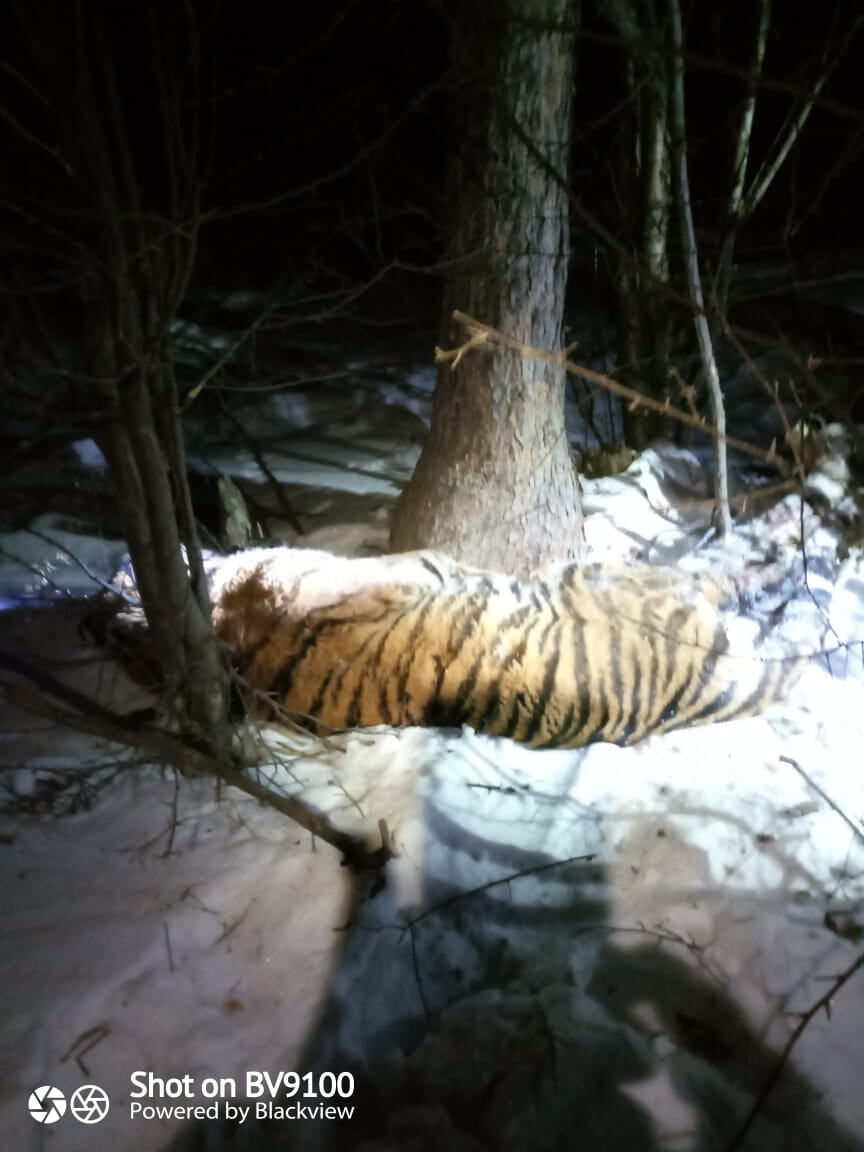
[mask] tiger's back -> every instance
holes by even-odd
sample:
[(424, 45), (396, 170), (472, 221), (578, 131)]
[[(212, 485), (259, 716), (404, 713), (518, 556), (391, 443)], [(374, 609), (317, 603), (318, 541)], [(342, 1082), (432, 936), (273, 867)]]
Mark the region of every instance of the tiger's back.
[(765, 661), (732, 655), (717, 605), (729, 590), (720, 582), (661, 569), (566, 565), (544, 577), (523, 581), (463, 567), (432, 552), (360, 561), (280, 549), (247, 554), (214, 585), (214, 618), (218, 631), (238, 652), (247, 681), (260, 692), (272, 694), (286, 711), (325, 730), (382, 725), (462, 726), (544, 748), (581, 746), (599, 740), (628, 745), (653, 733), (751, 714), (765, 708), (791, 684), (804, 660)]

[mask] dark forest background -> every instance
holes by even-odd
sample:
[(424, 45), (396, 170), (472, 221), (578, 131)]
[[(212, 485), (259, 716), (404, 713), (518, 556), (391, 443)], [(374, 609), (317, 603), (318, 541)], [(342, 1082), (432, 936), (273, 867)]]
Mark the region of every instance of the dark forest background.
[[(276, 5), (211, 0), (186, 4), (35, 3), (4, 6), (0, 106), (3, 110), (3, 280), (8, 292), (39, 290), (47, 301), (57, 289), (56, 321), (61, 323), (68, 300), (52, 277), (66, 234), (88, 235), (88, 204), (74, 202), (82, 186), (81, 162), (68, 151), (69, 124), (81, 67), (96, 73), (103, 52), (113, 59), (125, 141), (152, 206), (165, 206), (165, 129), (151, 53), (174, 58), (180, 71), (179, 118), (199, 118), (200, 140), (195, 160), (202, 226), (185, 308), (242, 287), (306, 298), (369, 286), (348, 314), (426, 332), (436, 324), (446, 224), (445, 183), (449, 158), (464, 145), (462, 126), (476, 88), (461, 30), (475, 8), (487, 16), (493, 6), (377, 0)], [(833, 70), (786, 162), (737, 244), (738, 260), (783, 263), (793, 284), (829, 258), (838, 271), (853, 269), (860, 254), (864, 115), (861, 103), (862, 47), (854, 36)], [(572, 249), (569, 297), (572, 311), (587, 303), (614, 306), (613, 264), (606, 249), (609, 236), (626, 242), (616, 186), (616, 149), (625, 130), (627, 98), (621, 72), (631, 51), (611, 18), (616, 4), (582, 3), (576, 40), (571, 190), (582, 211), (571, 217)], [(689, 160), (700, 256), (708, 267), (716, 258), (727, 199), (734, 131), (745, 92), (757, 5), (748, 0), (719, 5), (695, 2), (684, 6)], [(837, 56), (859, 14), (855, 1), (774, 4), (753, 132), (751, 164), (758, 165), (787, 121), (809, 95), (827, 57)], [(650, 25), (652, 4), (633, 6)], [(809, 328), (812, 318), (805, 313), (787, 318)], [(324, 311), (319, 300), (307, 309), (313, 317)], [(794, 305), (792, 290), (781, 301)]]

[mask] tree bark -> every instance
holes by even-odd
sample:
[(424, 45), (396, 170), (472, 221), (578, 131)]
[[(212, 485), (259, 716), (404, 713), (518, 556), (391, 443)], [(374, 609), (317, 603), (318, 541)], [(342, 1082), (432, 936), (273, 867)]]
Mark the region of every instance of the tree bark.
[[(462, 147), (452, 158), (450, 177), (450, 256), (454, 269), (445, 291), (441, 343), (446, 347), (461, 341), (450, 317), (457, 307), (525, 343), (554, 350), (560, 348), (569, 247), (567, 180), (572, 92), (572, 0), (510, 0), (492, 20), (476, 28), (468, 58), (481, 63)], [(564, 423), (564, 371), (559, 366), (528, 360), (506, 349), (470, 351), (455, 367), (441, 365), (434, 399), (431, 430), (415, 471), (394, 512), (390, 540), (395, 550), (434, 546), (472, 565), (526, 573), (549, 561), (581, 553), (581, 499)]]
[(693, 309), (695, 329), (702, 370), (707, 383), (716, 435), (713, 444), (716, 526), (720, 535), (731, 535), (732, 525), (729, 502), (725, 407), (705, 309), (692, 213), (687, 159), (684, 90), (683, 38), (679, 0), (669, 0), (670, 19), (672, 36), (671, 117), (674, 184), (681, 232), (682, 254), (688, 291)]
[[(647, 396), (662, 398), (668, 390), (670, 341), (668, 298), (665, 290), (668, 279), (667, 235), (671, 197), (668, 146), (668, 72), (665, 61), (664, 24), (651, 0), (614, 0), (604, 7), (604, 14), (625, 44), (620, 72), (623, 98), (615, 159), (616, 198), (620, 217), (623, 244), (617, 255), (615, 276), (618, 322), (618, 379)], [(642, 405), (622, 410), (625, 443), (640, 450), (664, 431), (664, 419), (657, 413)]]
[(184, 295), (195, 257), (198, 220), (195, 170), (181, 180), (182, 159), (195, 138), (175, 116), (178, 99), (176, 62), (165, 49), (172, 28), (160, 30), (154, 10), (144, 14), (149, 37), (142, 36), (143, 49), (152, 60), (156, 109), (161, 115), (165, 187), (141, 178), (128, 125), (128, 108), (115, 66), (107, 16), (102, 10), (77, 10), (74, 23), (77, 95), (68, 112), (69, 150), (78, 155), (79, 193), (96, 220), (92, 255), (82, 246), (82, 258), (95, 289), (91, 318), (95, 354), (82, 389), (100, 418), (94, 433), (110, 466), (142, 605), (164, 681), (166, 712), (182, 727), (204, 737), (215, 751), (225, 751), (229, 735), (227, 725), (229, 678), (226, 657), (212, 627), (209, 596), (187, 482), (180, 409), (168, 339), (171, 324)]

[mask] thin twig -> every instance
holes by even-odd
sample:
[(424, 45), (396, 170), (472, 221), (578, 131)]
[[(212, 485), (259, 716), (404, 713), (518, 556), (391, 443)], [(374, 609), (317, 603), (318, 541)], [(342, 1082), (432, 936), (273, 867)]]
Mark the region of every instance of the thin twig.
[(823, 1008), (829, 1011), (832, 1000), (842, 988), (864, 965), (864, 952), (833, 982), (829, 990), (801, 1015), (799, 1022), (787, 1041), (774, 1068), (740, 1127), (725, 1148), (723, 1152), (735, 1152), (743, 1143), (764, 1105), (767, 1099), (783, 1072), (794, 1048), (801, 1036), (812, 1020)]
[(219, 373), (258, 329), (273, 311), (276, 303), (272, 300), (252, 324), (248, 326), (215, 363), (209, 368), (198, 382), (186, 394), (183, 401), (183, 408), (185, 412), (197, 398), (210, 381)]
[(817, 793), (820, 797), (849, 827), (856, 838), (864, 842), (864, 832), (816, 782), (794, 758), (781, 754), (780, 761), (793, 767), (811, 789)]
[(175, 968), (169, 931), (167, 921), (163, 921), (163, 926), (166, 948), (169, 964), (169, 971), (174, 972)]
[(175, 767), (174, 772), (174, 786), (171, 807), (171, 820), (168, 838), (165, 849), (162, 854), (163, 858), (169, 857), (173, 850), (174, 843), (178, 821), (178, 807), (180, 783), (180, 774)]
[(280, 483), (267, 462), (266, 457), (257, 440), (251, 436), (242, 422), (225, 402), (219, 389), (219, 399), (222, 410), (243, 437), (259, 468), (266, 479), (276, 501), (280, 512), (299, 535), (305, 535), (305, 530), (292, 504)]
[(61, 1064), (65, 1062), (74, 1054), (75, 1060), (84, 1076), (89, 1076), (89, 1070), (83, 1061), (83, 1056), (92, 1049), (104, 1039), (110, 1035), (110, 1029), (103, 1023), (87, 1030), (77, 1038), (60, 1059)]
[(562, 868), (574, 863), (589, 863), (595, 859), (596, 854), (590, 853), (551, 861), (502, 876), (472, 889), (457, 893), (409, 920), (406, 927), (411, 929), (432, 915), (436, 915), (463, 901), (470, 899), (501, 886), (508, 885), (518, 880)]
[(110, 581), (106, 581), (99, 576), (76, 554), (62, 543), (46, 533), (30, 527), (26, 531), (37, 538), (57, 549), (61, 552), (91, 580), (94, 584), (113, 595), (120, 597), (126, 604), (137, 606), (139, 601), (125, 593)]

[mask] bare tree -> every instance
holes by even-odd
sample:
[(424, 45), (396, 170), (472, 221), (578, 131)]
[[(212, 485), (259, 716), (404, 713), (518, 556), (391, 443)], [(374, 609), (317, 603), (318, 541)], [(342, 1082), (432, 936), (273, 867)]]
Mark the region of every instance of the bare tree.
[(735, 244), (740, 227), (750, 218), (769, 190), (802, 132), (822, 91), (864, 24), (864, 17), (859, 16), (835, 42), (833, 26), (822, 53), (817, 73), (806, 92), (799, 97), (798, 106), (791, 110), (755, 173), (750, 176), (748, 172), (753, 122), (771, 18), (771, 0), (759, 0), (757, 25), (754, 35), (752, 54), (747, 76), (748, 92), (743, 104), (735, 143), (733, 167), (722, 242), (712, 289), (713, 310), (721, 325), (726, 313), (734, 265)]
[(729, 499), (726, 442), (726, 421), (725, 406), (705, 308), (691, 204), (687, 158), (684, 83), (683, 40), (679, 0), (669, 0), (672, 53), (671, 114), (673, 170), (673, 182), (681, 232), (681, 244), (688, 295), (692, 306), (696, 337), (702, 371), (708, 388), (713, 424), (717, 434), (713, 442), (716, 526), (721, 535), (730, 534), (732, 527)]
[(750, 196), (745, 198), (745, 187), (758, 89), (764, 59), (771, 16), (771, 0), (759, 0), (757, 28), (753, 41), (747, 86), (747, 94), (743, 103), (735, 143), (731, 185), (727, 207), (727, 218), (715, 275), (713, 294), (715, 311), (721, 316), (725, 314), (733, 268), (733, 258), (737, 233), (744, 217), (752, 211), (757, 201)]
[[(669, 379), (703, 371), (704, 339), (692, 341), (693, 319), (691, 241), (686, 239), (680, 260), (669, 225), (674, 198), (670, 145), (675, 133), (671, 100), (678, 74), (691, 76), (701, 70), (741, 78), (746, 90), (728, 138), (732, 163), (727, 183), (717, 161), (702, 154), (702, 171), (712, 171), (711, 198), (720, 205), (720, 226), (713, 235), (698, 200), (690, 204), (694, 238), (703, 233), (704, 308), (708, 314), (712, 341), (722, 331), (727, 312), (738, 237), (777, 179), (816, 106), (845, 116), (855, 113), (825, 96), (826, 85), (856, 39), (864, 19), (840, 4), (832, 13), (819, 58), (809, 70), (811, 79), (797, 82), (767, 78), (762, 68), (771, 57), (772, 0), (758, 0), (743, 27), (733, 15), (736, 42), (749, 36), (749, 48), (743, 62), (700, 55), (682, 43), (676, 48), (669, 31), (670, 9), (662, 0), (606, 0), (597, 6), (597, 14), (615, 33), (587, 31), (587, 41), (610, 49), (611, 74), (618, 77), (615, 104), (606, 117), (616, 126), (607, 168), (611, 183), (610, 209), (600, 210), (598, 219), (580, 206), (579, 214), (608, 256), (618, 319), (618, 377), (643, 394), (661, 399), (670, 393)], [(794, 97), (787, 115), (759, 156), (755, 151), (753, 131), (763, 90)], [(638, 448), (661, 430), (664, 420), (647, 406), (637, 405), (622, 412), (626, 440)], [(712, 18), (723, 31), (723, 14)], [(824, 180), (837, 175), (833, 165)]]
[[(164, 710), (177, 724), (218, 747), (226, 738), (228, 669), (211, 625), (208, 591), (187, 482), (179, 397), (169, 345), (171, 326), (186, 292), (196, 255), (202, 147), (200, 41), (191, 9), (158, 4), (121, 16), (132, 23), (142, 67), (134, 76), (119, 76), (111, 36), (130, 32), (103, 3), (79, 3), (60, 12), (49, 4), (18, 4), (34, 92), (42, 81), (65, 96), (45, 125), (57, 141), (41, 150), (55, 158), (53, 181), (42, 183), (43, 166), (28, 165), (17, 189), (19, 210), (32, 216), (31, 254), (44, 248), (51, 281), (51, 306), (75, 317), (80, 329), (57, 355), (52, 369), (66, 382), (65, 397), (101, 447), (108, 462), (140, 596), (150, 628), (153, 654), (164, 678)], [(24, 281), (5, 287), (39, 301), (25, 266)], [(142, 111), (150, 132), (142, 136)]]
[[(609, 254), (613, 263), (618, 322), (619, 375), (628, 385), (650, 396), (661, 396), (668, 380), (670, 329), (668, 302), (669, 265), (668, 236), (671, 199), (669, 143), (669, 74), (665, 52), (665, 23), (653, 0), (613, 0), (602, 9), (626, 47), (619, 60), (623, 99), (613, 158), (613, 191), (623, 235), (620, 247)], [(658, 415), (645, 406), (629, 406), (623, 413), (625, 440), (634, 447), (643, 448), (661, 427)]]

